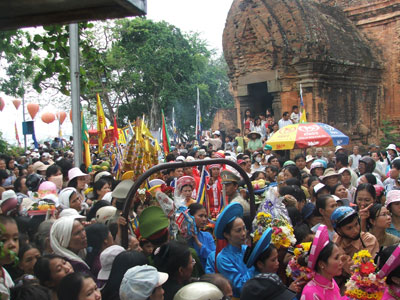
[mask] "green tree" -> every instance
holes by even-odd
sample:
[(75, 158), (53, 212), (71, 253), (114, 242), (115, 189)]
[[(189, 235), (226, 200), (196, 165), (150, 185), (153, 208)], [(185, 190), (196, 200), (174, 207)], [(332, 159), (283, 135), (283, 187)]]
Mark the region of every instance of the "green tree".
[(397, 127), (393, 125), (392, 125), (391, 121), (387, 120), (383, 120), (381, 130), (383, 134), (383, 136), (380, 140), (382, 146), (385, 147), (390, 144), (395, 144), (397, 143), (399, 139), (399, 135), (398, 132), (396, 132)]

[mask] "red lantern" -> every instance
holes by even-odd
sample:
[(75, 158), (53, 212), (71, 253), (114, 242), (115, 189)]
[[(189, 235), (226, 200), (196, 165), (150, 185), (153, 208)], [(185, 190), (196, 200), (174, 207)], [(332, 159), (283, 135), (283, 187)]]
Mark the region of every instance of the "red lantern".
[(0, 111), (4, 111), (3, 110), (5, 106), (5, 102), (4, 99), (0, 97)]
[(64, 120), (65, 120), (67, 115), (66, 112), (62, 111), (57, 113), (57, 117), (59, 121), (60, 124), (63, 124)]
[(43, 113), (41, 117), (42, 121), (48, 124), (52, 123), (55, 119), (55, 115), (54, 114), (49, 112), (44, 112), (46, 113)]
[(36, 115), (39, 110), (39, 105), (35, 103), (31, 103), (27, 104), (27, 109), (33, 121), (33, 119), (34, 119)]
[(12, 100), (12, 101), (16, 109), (17, 111), (21, 103), (21, 100), (17, 99), (16, 99)]

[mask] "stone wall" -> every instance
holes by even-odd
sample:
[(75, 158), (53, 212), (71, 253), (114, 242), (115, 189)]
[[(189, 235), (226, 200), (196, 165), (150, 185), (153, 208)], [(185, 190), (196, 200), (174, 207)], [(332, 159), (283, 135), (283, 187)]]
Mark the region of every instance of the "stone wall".
[(400, 0), (384, 0), (380, 1), (360, 0), (235, 0), (228, 15), (223, 37), (224, 54), (229, 67), (229, 75), (237, 110), (239, 125), (245, 108), (257, 108), (258, 100), (253, 99), (249, 89), (250, 84), (263, 82), (267, 84), (267, 92), (278, 120), (282, 112), (291, 110), (292, 105), (299, 105), (299, 86), (302, 85), (304, 99), (309, 121), (319, 121), (331, 124), (349, 134), (354, 141), (358, 140), (364, 143), (374, 142), (378, 139), (380, 122), (384, 119), (400, 120), (400, 106), (395, 103), (399, 100), (400, 36), (399, 16), (400, 14)]

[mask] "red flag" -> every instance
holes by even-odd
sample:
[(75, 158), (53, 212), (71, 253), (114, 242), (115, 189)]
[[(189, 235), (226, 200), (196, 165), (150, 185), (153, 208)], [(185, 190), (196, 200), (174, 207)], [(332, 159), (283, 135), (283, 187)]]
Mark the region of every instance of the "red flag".
[(163, 109), (162, 112), (162, 136), (163, 146), (164, 154), (165, 156), (169, 154), (170, 150), (170, 143), (167, 129), (165, 119)]
[(117, 146), (119, 138), (118, 128), (116, 118), (116, 116), (114, 116), (113, 127), (113, 133), (115, 144), (115, 146)]
[(21, 143), (19, 137), (18, 130), (17, 129), (17, 125), (15, 121), (15, 132), (17, 143), (18, 141), (18, 146), (21, 147)]

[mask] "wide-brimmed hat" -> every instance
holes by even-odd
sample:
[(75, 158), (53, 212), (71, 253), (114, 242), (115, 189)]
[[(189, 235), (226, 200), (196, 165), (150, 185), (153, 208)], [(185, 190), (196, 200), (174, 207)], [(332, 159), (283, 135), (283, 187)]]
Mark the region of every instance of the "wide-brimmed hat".
[(111, 270), (112, 264), (116, 256), (121, 253), (125, 251), (126, 250), (122, 247), (118, 245), (113, 245), (109, 247), (108, 247), (101, 252), (100, 256), (100, 260), (101, 268), (98, 274), (97, 278), (100, 280), (108, 280)]
[(251, 135), (255, 134), (259, 137), (257, 137), (258, 139), (261, 138), (261, 134), (255, 131), (251, 131), (247, 136), (249, 138), (251, 138)]
[(324, 225), (320, 225), (315, 235), (310, 251), (310, 253), (308, 261), (308, 266), (311, 270), (315, 270), (316, 265), (319, 255), (324, 248), (329, 242), (329, 233), (327, 227)]
[(388, 150), (395, 150), (393, 151), (397, 152), (397, 149), (395, 144), (389, 144), (387, 148), (385, 149)]
[(75, 168), (71, 168), (68, 172), (68, 180), (70, 181), (75, 178), (78, 177), (84, 177), (89, 178), (90, 176), (91, 175), (82, 172), (78, 167), (73, 167)]
[(161, 208), (157, 206), (151, 206), (144, 209), (139, 217), (139, 230), (142, 237), (147, 239), (154, 234), (168, 227), (169, 225), (169, 221)]
[(248, 259), (246, 264), (248, 268), (251, 268), (254, 264), (259, 256), (270, 246), (271, 242), (272, 230), (271, 228), (267, 228), (263, 233), (261, 237), (254, 247)]
[(233, 221), (238, 217), (242, 217), (243, 215), (243, 208), (241, 204), (236, 202), (233, 202), (226, 206), (222, 213), (218, 216), (215, 227), (215, 231), (214, 232), (217, 239), (224, 239), (223, 231), (227, 224)]
[(400, 202), (400, 190), (390, 190), (386, 196), (386, 200), (385, 205), (387, 207), (392, 203), (396, 202)]
[(114, 198), (121, 199), (125, 199), (127, 196), (129, 191), (133, 185), (134, 183), (134, 181), (130, 179), (128, 179), (120, 182), (115, 188), (112, 193), (112, 197)]
[(321, 180), (323, 180), (329, 177), (338, 176), (336, 177), (341, 177), (341, 174), (337, 173), (333, 168), (329, 168), (325, 170), (323, 176), (321, 176)]

